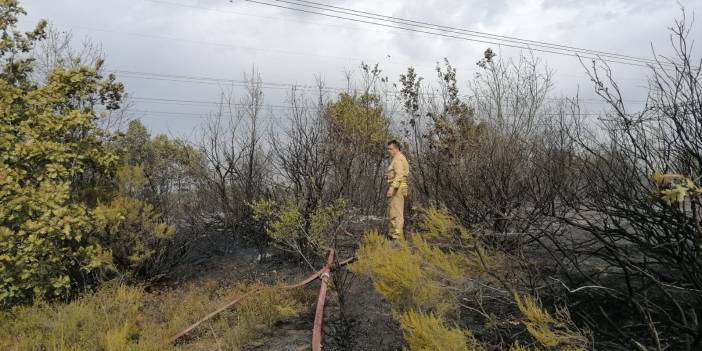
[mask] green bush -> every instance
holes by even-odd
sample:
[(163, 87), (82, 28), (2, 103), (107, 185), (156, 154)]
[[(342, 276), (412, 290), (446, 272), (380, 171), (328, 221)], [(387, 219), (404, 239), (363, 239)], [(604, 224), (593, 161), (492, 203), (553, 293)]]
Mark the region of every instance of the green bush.
[(24, 34), (14, 30), (18, 17), (25, 13), (15, 0), (0, 1), (0, 29), (2, 33), (0, 85), (0, 204), (0, 306), (29, 301), (36, 296), (48, 298), (66, 296), (91, 280), (98, 269), (109, 263), (110, 254), (91, 239), (92, 225), (90, 208), (84, 203), (96, 201), (89, 189), (99, 189), (99, 179), (111, 177), (118, 163), (118, 157), (103, 146), (109, 136), (94, 126), (97, 116), (86, 101), (102, 104), (109, 109), (117, 107), (123, 88), (110, 77), (104, 77), (99, 74), (102, 62), (91, 68), (85, 67), (73, 70), (57, 69), (50, 74), (42, 86), (37, 86), (28, 78), (32, 68), (32, 60), (26, 57), (36, 41), (44, 37), (45, 22), (41, 22), (34, 31)]
[(339, 139), (338, 142), (359, 147), (364, 147), (367, 152), (374, 153), (382, 152), (387, 141), (391, 139), (391, 135), (389, 131), (389, 121), (384, 114), (380, 100), (377, 96), (369, 94), (363, 94), (359, 96), (350, 95), (347, 93), (341, 93), (336, 101), (328, 105), (326, 109), (327, 117), (331, 125), (333, 135)]
[(304, 257), (320, 255), (335, 246), (337, 236), (342, 228), (350, 219), (354, 212), (341, 197), (329, 205), (317, 207), (307, 214), (302, 207), (301, 202), (290, 196), (283, 203), (272, 200), (262, 200), (255, 202), (252, 206), (256, 220), (264, 223), (267, 234), (276, 246), (284, 250), (296, 253)]
[[(98, 105), (108, 110), (118, 110), (124, 88), (113, 76), (104, 77), (101, 73), (103, 62), (99, 59), (94, 67), (80, 67), (72, 70), (56, 67), (40, 85), (29, 79), (34, 64), (28, 53), (37, 41), (44, 39), (45, 22), (41, 22), (33, 32), (22, 34), (14, 29), (18, 18), (25, 13), (16, 1), (4, 0), (0, 2), (0, 30), (3, 34), (0, 49), (0, 227), (0, 308), (30, 302), (35, 298), (47, 299), (68, 298), (85, 287), (105, 277), (105, 272), (112, 268), (140, 276), (151, 275), (150, 265), (163, 243), (173, 236), (175, 229), (164, 224), (152, 204), (140, 198), (148, 183), (141, 165), (124, 165), (122, 145), (117, 142), (118, 136), (98, 127), (99, 115), (94, 109)], [(159, 139), (157, 149), (166, 152), (182, 149)]]
[(162, 222), (151, 204), (128, 195), (132, 192), (140, 190), (146, 181), (141, 167), (123, 166), (118, 172), (118, 180), (120, 184), (120, 193), (108, 203), (98, 205), (93, 212), (93, 216), (96, 232), (102, 246), (110, 250), (112, 258), (112, 266), (121, 272), (143, 278), (152, 276), (152, 263), (156, 255), (166, 242), (172, 238), (175, 232), (175, 228)]

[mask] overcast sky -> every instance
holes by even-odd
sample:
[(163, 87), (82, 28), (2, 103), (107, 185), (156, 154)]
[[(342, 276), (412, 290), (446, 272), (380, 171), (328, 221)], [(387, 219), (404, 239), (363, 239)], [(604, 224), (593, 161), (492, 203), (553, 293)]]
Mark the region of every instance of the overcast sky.
[[(379, 63), (385, 74), (394, 82), (407, 66), (415, 66), (422, 75), (433, 79), (435, 63), (446, 57), (457, 67), (460, 80), (465, 84), (475, 70), (475, 64), (488, 46), (504, 57), (517, 57), (521, 50), (411, 32), (307, 14), (236, 0), (119, 0), (22, 0), (29, 16), (20, 23), (26, 27), (40, 18), (47, 19), (60, 30), (70, 30), (78, 39), (88, 38), (103, 44), (109, 69), (190, 76), (201, 76), (239, 80), (254, 67), (260, 71), (264, 82), (310, 84), (320, 75), (329, 86), (343, 87), (345, 71), (358, 71), (359, 62)], [(669, 0), (412, 0), (316, 0), (324, 3), (432, 23), (528, 39), (649, 58), (652, 43), (660, 53), (669, 53), (668, 28), (680, 13), (678, 2)], [(201, 104), (158, 104), (135, 99), (135, 110), (144, 111), (136, 113), (152, 131), (187, 136), (203, 121), (197, 115), (204, 115), (216, 106)], [(136, 98), (215, 101), (226, 85), (147, 80), (123, 76), (128, 92)], [(557, 84), (554, 94), (573, 95), (578, 90), (583, 97), (592, 97), (592, 89), (578, 61), (574, 58), (536, 52), (556, 71)], [(613, 65), (627, 92), (625, 98), (639, 99), (645, 96), (646, 69), (620, 65)], [(266, 104), (281, 104), (285, 93), (276, 89), (266, 89)], [(681, 0), (689, 13), (702, 14), (702, 0)], [(691, 38), (702, 38), (702, 23), (694, 28)], [(181, 114), (168, 115), (162, 112), (176, 112)], [(596, 110), (598, 105), (594, 104), (588, 109)]]

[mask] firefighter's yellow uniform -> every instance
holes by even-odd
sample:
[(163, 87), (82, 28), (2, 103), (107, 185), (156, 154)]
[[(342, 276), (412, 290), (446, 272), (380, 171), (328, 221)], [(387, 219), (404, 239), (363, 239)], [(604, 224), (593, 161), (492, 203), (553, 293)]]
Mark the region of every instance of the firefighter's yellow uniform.
[(404, 222), (404, 203), (405, 198), (408, 194), (408, 188), (409, 166), (408, 161), (402, 153), (398, 152), (393, 158), (386, 172), (386, 179), (389, 185), (388, 196), (389, 194), (388, 210), (389, 228), (391, 237), (398, 238), (402, 237)]

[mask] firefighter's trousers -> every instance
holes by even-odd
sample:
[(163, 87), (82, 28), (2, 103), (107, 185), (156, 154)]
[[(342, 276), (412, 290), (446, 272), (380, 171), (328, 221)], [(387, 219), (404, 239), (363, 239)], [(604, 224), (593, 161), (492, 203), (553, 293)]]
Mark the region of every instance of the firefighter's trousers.
[(402, 236), (404, 224), (404, 210), (405, 198), (407, 195), (407, 188), (405, 184), (399, 188), (395, 189), (393, 196), (389, 198), (388, 208), (389, 230), (389, 234), (392, 236)]

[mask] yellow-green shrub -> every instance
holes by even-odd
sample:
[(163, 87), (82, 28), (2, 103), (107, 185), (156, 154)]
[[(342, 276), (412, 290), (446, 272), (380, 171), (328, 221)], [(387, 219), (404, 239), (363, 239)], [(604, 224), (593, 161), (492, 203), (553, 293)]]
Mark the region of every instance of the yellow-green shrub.
[(377, 292), (391, 303), (402, 310), (415, 308), (423, 310), (436, 309), (440, 306), (445, 307), (443, 303), (445, 292), (441, 290), (439, 285), (428, 272), (424, 270), (423, 258), (419, 255), (413, 253), (408, 242), (398, 242), (398, 248), (391, 247), (391, 243), (376, 231), (367, 233), (363, 242), (357, 253), (358, 261), (349, 267), (353, 272), (371, 277)]
[(41, 301), (33, 306), (18, 307), (2, 315), (2, 323), (3, 327), (0, 331), (0, 349), (9, 350), (131, 350), (129, 339), (136, 341), (131, 346), (141, 343), (141, 350), (159, 350), (159, 334), (148, 337), (142, 334), (142, 326), (143, 316), (140, 312), (145, 302), (145, 293), (140, 289), (108, 284), (93, 295), (82, 297), (68, 304), (52, 304)]
[(678, 174), (664, 174), (657, 172), (652, 176), (652, 180), (657, 189), (657, 197), (669, 205), (676, 204), (683, 204), (686, 198), (702, 197), (702, 187), (689, 178)]
[(461, 226), (457, 225), (455, 220), (451, 214), (444, 208), (432, 208), (422, 209), (422, 219), (418, 224), (418, 230), (425, 239), (431, 242), (449, 242), (453, 239), (456, 232), (460, 230)]
[(571, 319), (565, 311), (559, 311), (557, 318), (553, 316), (542, 308), (532, 296), (515, 294), (514, 297), (517, 307), (525, 319), (524, 323), (530, 335), (542, 346), (549, 348), (556, 348), (562, 350), (585, 350), (588, 344), (588, 340), (584, 336), (582, 332), (573, 328)]
[(450, 311), (455, 307), (449, 287), (463, 285), (471, 272), (479, 269), (478, 260), (472, 255), (467, 255), (451, 252), (445, 252), (427, 242), (422, 233), (413, 237), (411, 241), (401, 241), (392, 243), (376, 231), (367, 233), (357, 253), (358, 260), (350, 268), (353, 272), (369, 276), (373, 281), (375, 289), (392, 304), (401, 310), (413, 308), (425, 311), (433, 311), (440, 314)]
[[(482, 345), (474, 339), (468, 331), (446, 327), (446, 321), (460, 322), (460, 309), (470, 304), (469, 296), (478, 296), (475, 306), (468, 309), (469, 313), (479, 312), (484, 318), (487, 328), (500, 328), (500, 324), (507, 323), (513, 324), (514, 313), (505, 314), (501, 317), (494, 313), (486, 311), (475, 282), (479, 280), (481, 285), (494, 284), (496, 290), (517, 291), (510, 284), (510, 279), (513, 275), (506, 263), (505, 255), (485, 247), (467, 230), (457, 223), (456, 219), (443, 209), (423, 209), (423, 218), (419, 225), (419, 232), (408, 241), (391, 242), (376, 231), (367, 233), (357, 253), (358, 260), (349, 268), (354, 272), (371, 277), (376, 291), (389, 302), (402, 329), (409, 350), (452, 350), (483, 349)], [(589, 343), (581, 331), (574, 327), (565, 311), (558, 311), (556, 318), (539, 306), (531, 296), (515, 294), (513, 301), (505, 300), (508, 309), (514, 309), (523, 316), (523, 323), (536, 346), (548, 349), (584, 350)], [(526, 350), (516, 342), (511, 347), (515, 350)]]
[(0, 349), (11, 351), (38, 350), (57, 351), (61, 350), (90, 351), (100, 350), (129, 351), (175, 350), (180, 348), (163, 342), (179, 331), (227, 301), (250, 289), (261, 288), (259, 293), (251, 295), (231, 310), (224, 312), (221, 316), (203, 324), (184, 340), (183, 349), (192, 350), (210, 350), (218, 348), (233, 350), (240, 350), (263, 334), (264, 329), (281, 320), (297, 315), (301, 309), (301, 292), (281, 291), (273, 287), (264, 287), (258, 284), (248, 285), (243, 284), (221, 288), (212, 283), (189, 286), (176, 290), (158, 294), (149, 294), (137, 287), (128, 287), (115, 283), (108, 283), (93, 294), (86, 295), (67, 304), (52, 304), (43, 302), (30, 306), (17, 307), (11, 311), (0, 314)]
[(433, 351), (437, 350), (450, 351), (460, 351), (477, 350), (477, 348), (468, 348), (468, 334), (459, 328), (453, 328), (446, 326), (445, 322), (433, 315), (421, 313), (411, 310), (401, 314), (398, 318), (402, 332), (408, 348), (411, 351)]

